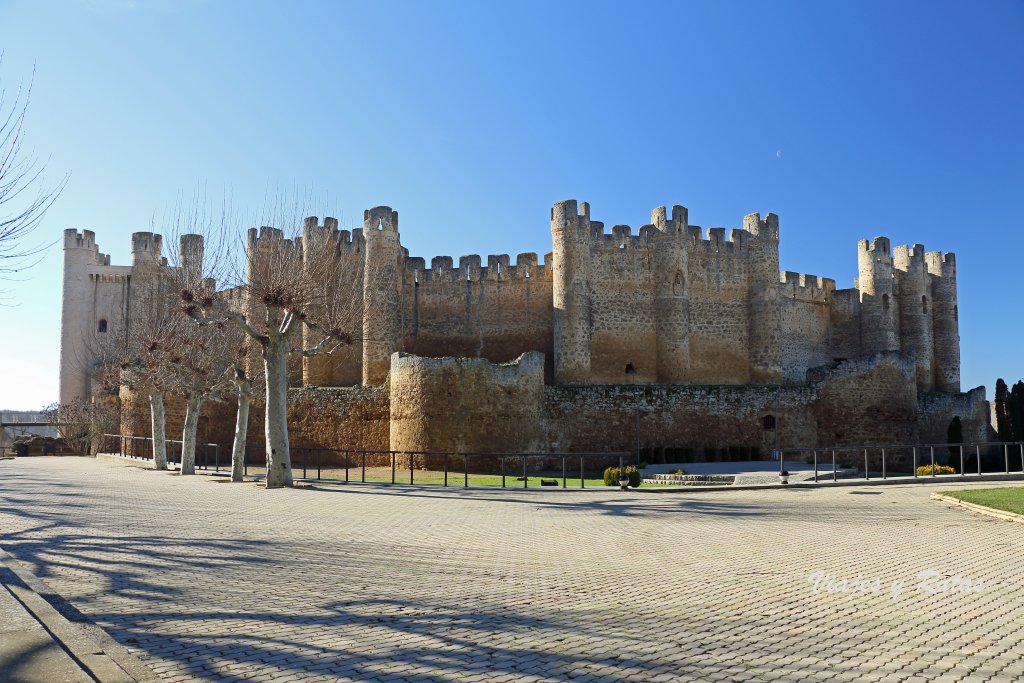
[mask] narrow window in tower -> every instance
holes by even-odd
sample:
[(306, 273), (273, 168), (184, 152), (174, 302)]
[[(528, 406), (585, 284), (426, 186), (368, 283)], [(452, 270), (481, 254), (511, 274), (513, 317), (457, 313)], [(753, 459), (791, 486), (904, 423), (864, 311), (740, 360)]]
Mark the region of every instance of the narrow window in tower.
[(684, 286), (684, 279), (681, 273), (677, 273), (674, 280), (673, 285), (673, 294), (676, 296), (680, 296), (683, 294)]
[(883, 305), (883, 309), (887, 311), (889, 310), (889, 298), (888, 294), (883, 294), (883, 298), (882, 301)]
[(922, 312), (925, 314), (929, 313), (928, 312), (928, 304), (926, 295), (922, 295)]
[(107, 333), (108, 324), (106, 319), (100, 319), (98, 322), (98, 333)]
[(632, 375), (636, 373), (635, 367), (634, 366), (632, 362), (628, 362), (625, 368), (625, 373), (628, 375)]

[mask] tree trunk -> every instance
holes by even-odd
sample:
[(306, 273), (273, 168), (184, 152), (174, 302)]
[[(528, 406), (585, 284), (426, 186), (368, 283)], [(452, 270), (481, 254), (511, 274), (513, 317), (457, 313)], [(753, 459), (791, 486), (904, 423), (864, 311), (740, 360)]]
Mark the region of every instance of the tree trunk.
[(287, 412), (287, 362), (288, 340), (282, 335), (276, 334), (271, 336), (264, 349), (266, 385), (265, 435), (266, 445), (266, 488), (275, 488), (293, 485), (293, 480), (288, 439)]
[(156, 391), (150, 391), (149, 396), (151, 404), (151, 422), (153, 453), (153, 470), (168, 470), (165, 431), (165, 408), (162, 394)]
[(199, 414), (202, 402), (202, 396), (191, 395), (187, 397), (186, 410), (182, 440), (180, 475), (190, 475), (195, 474), (195, 458), (198, 424)]
[(232, 454), (232, 461), (231, 482), (242, 482), (244, 474), (244, 462), (249, 414), (249, 407), (251, 400), (251, 388), (248, 380), (236, 381), (238, 389), (238, 407)]

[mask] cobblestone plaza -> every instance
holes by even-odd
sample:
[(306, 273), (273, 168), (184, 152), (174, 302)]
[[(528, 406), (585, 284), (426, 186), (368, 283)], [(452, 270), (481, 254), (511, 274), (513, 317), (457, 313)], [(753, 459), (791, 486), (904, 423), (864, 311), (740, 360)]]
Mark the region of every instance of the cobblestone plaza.
[[(23, 458), (0, 462), (0, 545), (66, 599), (64, 614), (94, 621), (167, 681), (325, 681), (348, 680), (471, 681), (879, 680), (1005, 681), (1024, 679), (1024, 528), (943, 506), (928, 495), (960, 484), (680, 493), (458, 489), (338, 484), (266, 492), (252, 484), (230, 485), (206, 476), (183, 477), (80, 458)], [(973, 583), (951, 590), (954, 576)]]

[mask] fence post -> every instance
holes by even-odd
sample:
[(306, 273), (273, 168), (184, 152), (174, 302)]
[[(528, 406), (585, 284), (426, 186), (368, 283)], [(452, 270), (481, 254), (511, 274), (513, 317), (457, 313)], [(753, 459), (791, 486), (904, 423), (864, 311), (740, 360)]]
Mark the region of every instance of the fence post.
[(362, 456), (362, 466), (361, 479), (361, 483), (365, 483), (366, 479), (366, 453), (364, 449), (361, 454)]
[(837, 467), (836, 458), (836, 452), (834, 449), (831, 451), (832, 459), (833, 480), (835, 483), (838, 479)]
[(1005, 472), (1007, 474), (1009, 474), (1009, 469), (1008, 448), (1008, 444), (1004, 444), (1004, 450)]
[(964, 456), (963, 447), (962, 443), (958, 446), (960, 455), (960, 474), (963, 475), (965, 474), (964, 469)]
[(396, 463), (396, 455), (395, 451), (390, 451), (391, 461), (391, 483), (395, 485)]
[(468, 488), (468, 454), (463, 454), (464, 466), (464, 488)]
[(881, 449), (882, 469), (882, 478), (883, 480), (887, 478), (887, 472), (885, 456), (885, 449), (883, 448)]
[(563, 489), (566, 489), (566, 468), (565, 455), (561, 456), (562, 476), (562, 485)]
[(314, 452), (316, 453), (317, 475), (317, 480), (320, 480), (322, 478), (321, 467), (321, 451), (322, 450), (318, 449)]
[(936, 476), (935, 467), (934, 446), (930, 446), (931, 471), (931, 476), (934, 477)]
[(584, 459), (581, 453), (580, 460), (580, 471), (581, 489), (585, 488), (584, 467)]
[(527, 465), (527, 457), (525, 454), (522, 456), (523, 460), (523, 487), (528, 489)]
[(980, 444), (976, 444), (977, 471), (978, 475), (982, 475), (981, 465)]
[(303, 479), (307, 479), (308, 477), (307, 464), (308, 466), (308, 449), (302, 449), (303, 459)]
[(813, 450), (814, 468), (814, 477), (813, 479), (814, 483), (818, 483), (818, 455), (817, 450)]
[(499, 456), (500, 461), (500, 465), (502, 484), (501, 483), (502, 488), (506, 488), (506, 477), (505, 460), (505, 456)]
[(215, 471), (219, 473), (219, 444), (215, 444)]
[(444, 455), (444, 486), (447, 487), (448, 485), (449, 455), (449, 453), (446, 452)]
[(869, 480), (869, 471), (868, 454), (868, 450), (866, 447), (864, 450), (865, 480)]
[(414, 457), (412, 453), (408, 453), (409, 460), (410, 482), (411, 486), (414, 482), (414, 470), (413, 465)]
[(350, 476), (349, 472), (350, 468), (350, 462), (349, 453), (348, 449), (344, 449), (343, 453), (345, 472), (345, 481), (347, 484), (350, 480)]
[(912, 465), (914, 479), (918, 477), (917, 470), (917, 446), (914, 446), (913, 448)]

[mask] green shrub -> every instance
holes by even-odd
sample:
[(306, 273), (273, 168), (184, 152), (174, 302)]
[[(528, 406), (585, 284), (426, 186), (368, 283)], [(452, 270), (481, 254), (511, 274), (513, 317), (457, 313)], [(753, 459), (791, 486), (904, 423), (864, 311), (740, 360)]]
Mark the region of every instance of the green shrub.
[(687, 473), (688, 472), (684, 469), (680, 468), (676, 468), (669, 470), (668, 474), (679, 475), (686, 475)]
[[(608, 467), (604, 472), (604, 482), (606, 486), (619, 486), (619, 481), (620, 471), (618, 467)], [(625, 471), (629, 479), (629, 486), (635, 488), (641, 486), (641, 481), (640, 474), (637, 468), (633, 466), (626, 466)]]
[[(945, 474), (956, 474), (956, 470), (953, 467), (944, 465), (934, 465), (934, 474), (940, 475)], [(918, 476), (930, 476), (933, 474), (932, 469), (932, 464), (919, 466), (916, 471)]]

